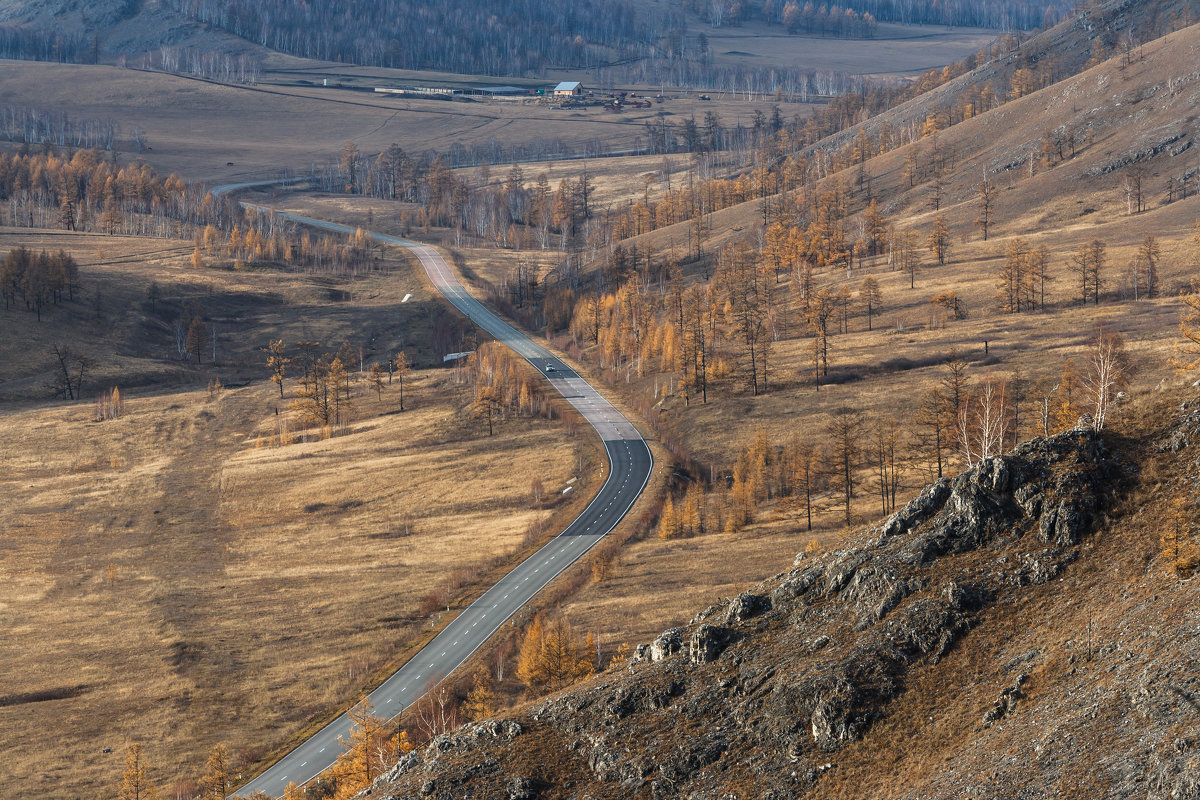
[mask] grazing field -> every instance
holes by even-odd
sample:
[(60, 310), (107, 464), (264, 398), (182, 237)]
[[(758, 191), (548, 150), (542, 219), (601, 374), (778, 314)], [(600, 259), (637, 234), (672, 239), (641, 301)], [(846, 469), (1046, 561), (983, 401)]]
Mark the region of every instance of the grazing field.
[[(458, 606), (518, 552), (545, 536), (589, 496), (596, 455), (594, 442), (545, 420), (511, 417), (492, 435), (465, 414), (471, 391), (454, 370), (435, 367), (429, 343), (430, 293), (404, 260), (389, 260), (388, 272), (355, 279), (261, 271), (193, 270), (187, 243), (6, 230), (0, 233), (0, 253), (17, 244), (73, 251), (81, 262), (82, 296), (48, 311), (40, 324), (22, 308), (0, 313), (0, 436), (0, 493), (8, 510), (0, 536), (0, 623), (6, 631), (0, 650), (6, 669), (0, 684), (0, 743), (11, 793), (52, 798), (108, 796), (117, 787), (126, 742), (145, 742), (154, 782), (196, 777), (212, 744), (226, 742), (241, 769), (345, 704), (433, 629), (440, 605)], [(267, 379), (260, 346), (271, 338), (319, 340), (326, 349), (369, 342), (369, 331), (383, 353), (407, 345), (418, 366), (405, 383), (405, 412), (399, 412), (399, 384), (384, 384), (381, 396), (357, 383), (352, 420), (329, 439), (301, 429), (289, 408), (296, 381), (285, 379), (286, 400)], [(210, 319), (229, 319), (217, 366), (184, 365), (175, 357), (160, 318), (202, 302)], [(91, 354), (99, 363), (79, 402), (47, 401), (45, 349), (54, 342)], [(96, 422), (95, 396), (116, 385), (126, 398), (120, 418)], [(151, 280), (161, 284), (162, 295), (152, 312), (145, 295)], [(531, 485), (541, 481), (550, 500), (532, 501)]]
[(751, 67), (788, 66), (812, 70), (827, 70), (879, 77), (910, 77), (960, 60), (989, 45), (996, 38), (996, 32), (979, 29), (905, 25), (885, 23), (879, 25), (876, 36), (870, 39), (844, 39), (802, 35), (789, 35), (783, 28), (756, 21), (736, 27), (729, 26), (705, 31), (716, 65), (743, 65)]

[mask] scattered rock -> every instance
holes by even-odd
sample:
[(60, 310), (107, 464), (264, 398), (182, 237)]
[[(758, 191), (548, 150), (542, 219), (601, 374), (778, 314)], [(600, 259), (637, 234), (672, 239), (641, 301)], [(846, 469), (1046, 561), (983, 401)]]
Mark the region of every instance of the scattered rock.
[(536, 796), (534, 781), (530, 778), (526, 777), (512, 777), (509, 781), (507, 787), (507, 795), (510, 800), (530, 800)]
[(749, 619), (758, 615), (772, 606), (769, 598), (759, 596), (749, 592), (744, 592), (736, 597), (730, 604), (725, 616), (725, 623), (729, 624)]
[(1017, 678), (1014, 684), (1003, 689), (991, 709), (984, 713), (983, 724), (986, 728), (1000, 720), (1016, 709), (1017, 703), (1021, 696), (1021, 688), (1028, 679), (1028, 674), (1022, 673)]
[(682, 646), (682, 630), (678, 628), (672, 628), (665, 631), (650, 644), (649, 651), (649, 657), (651, 662), (659, 662), (680, 651)]
[(725, 647), (728, 640), (728, 632), (723, 629), (705, 624), (701, 624), (693, 631), (689, 640), (689, 659), (694, 664), (703, 664), (716, 660)]

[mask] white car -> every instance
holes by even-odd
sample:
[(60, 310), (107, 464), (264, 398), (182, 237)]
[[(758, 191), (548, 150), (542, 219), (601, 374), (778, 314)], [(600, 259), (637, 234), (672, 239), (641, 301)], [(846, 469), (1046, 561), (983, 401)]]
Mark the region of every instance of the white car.
[(545, 368), (545, 372), (548, 373), (552, 373), (556, 371), (555, 367), (552, 365), (547, 365)]

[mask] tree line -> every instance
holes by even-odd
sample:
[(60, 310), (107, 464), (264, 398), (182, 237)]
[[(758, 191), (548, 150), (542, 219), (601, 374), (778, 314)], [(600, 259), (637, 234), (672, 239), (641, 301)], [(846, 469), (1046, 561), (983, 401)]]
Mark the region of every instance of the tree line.
[(142, 56), (138, 64), (143, 69), (156, 69), (177, 74), (192, 75), (221, 82), (252, 85), (257, 83), (262, 71), (262, 59), (246, 54), (233, 55), (226, 53), (163, 45), (158, 49)]
[(374, 244), (361, 232), (347, 240), (327, 235), (316, 236), (272, 212), (243, 208), (231, 197), (214, 197), (206, 187), (186, 183), (177, 175), (161, 176), (145, 163), (122, 164), (94, 149), (78, 149), (68, 155), (50, 149), (35, 153), (25, 148), (16, 154), (0, 153), (0, 223), (17, 227), (53, 228), (120, 234), (194, 239), (192, 264), (195, 268), (265, 263), (320, 272), (352, 275), (380, 267)]
[(0, 106), (0, 135), (8, 141), (33, 145), (50, 144), (60, 147), (112, 150), (121, 132), (121, 125), (111, 118), (95, 119), (74, 119), (65, 111), (31, 107)]

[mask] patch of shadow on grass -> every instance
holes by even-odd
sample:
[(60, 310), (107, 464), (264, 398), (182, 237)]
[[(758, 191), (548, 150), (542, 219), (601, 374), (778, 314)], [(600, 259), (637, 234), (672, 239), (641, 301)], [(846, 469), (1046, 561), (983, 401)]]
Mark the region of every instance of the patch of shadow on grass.
[(65, 699), (75, 698), (89, 691), (90, 687), (85, 684), (75, 686), (55, 688), (29, 692), (0, 695), (0, 708), (19, 705)]
[(174, 641), (169, 647), (168, 662), (178, 673), (182, 673), (192, 666), (200, 662), (204, 649), (202, 645), (198, 643), (183, 641)]
[(323, 511), (336, 509), (345, 511), (362, 506), (364, 504), (362, 500), (348, 500), (334, 506), (324, 502), (311, 503), (304, 506), (302, 510), (306, 513), (315, 513)]

